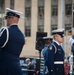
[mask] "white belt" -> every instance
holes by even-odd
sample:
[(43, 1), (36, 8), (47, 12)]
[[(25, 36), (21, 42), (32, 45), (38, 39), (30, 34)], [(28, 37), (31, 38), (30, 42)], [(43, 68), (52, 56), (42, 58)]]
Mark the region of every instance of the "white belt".
[(54, 64), (64, 64), (64, 62), (62, 61), (55, 61)]

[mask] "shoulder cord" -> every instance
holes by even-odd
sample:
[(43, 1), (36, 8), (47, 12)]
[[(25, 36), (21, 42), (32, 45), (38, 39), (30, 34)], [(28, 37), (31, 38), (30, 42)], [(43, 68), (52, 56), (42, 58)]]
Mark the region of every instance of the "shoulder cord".
[(5, 29), (6, 29), (7, 37), (5, 43), (0, 47), (3, 48), (6, 46), (6, 45), (8, 41), (9, 37), (9, 32), (7, 28), (6, 27), (2, 27), (4, 28), (3, 31), (2, 30), (0, 37)]
[(57, 50), (56, 46), (52, 43), (52, 44), (55, 48), (55, 52), (56, 54)]

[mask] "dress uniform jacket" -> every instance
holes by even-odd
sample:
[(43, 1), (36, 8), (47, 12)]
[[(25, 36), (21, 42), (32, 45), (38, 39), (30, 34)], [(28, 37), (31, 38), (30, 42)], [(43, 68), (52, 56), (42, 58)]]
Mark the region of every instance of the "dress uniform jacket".
[(22, 48), (24, 44), (24, 38), (25, 38), (23, 34), (18, 27), (18, 25), (10, 25), (8, 29), (9, 33), (9, 38), (7, 44), (6, 43), (5, 47), (1, 48), (4, 43), (6, 40), (7, 34), (5, 29), (2, 33), (2, 31), (1, 29), (0, 36), (0, 75), (22, 75), (21, 67), (19, 61), (19, 56), (22, 50)]
[(64, 57), (64, 52), (61, 46), (59, 45), (55, 42), (53, 42), (50, 46), (48, 52), (46, 64), (48, 68), (49, 72), (49, 75), (64, 75), (64, 63), (63, 65)]

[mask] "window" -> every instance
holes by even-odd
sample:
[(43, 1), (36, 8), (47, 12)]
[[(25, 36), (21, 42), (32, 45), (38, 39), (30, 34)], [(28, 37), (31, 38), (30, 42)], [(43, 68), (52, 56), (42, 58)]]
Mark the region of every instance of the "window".
[(71, 30), (72, 26), (71, 24), (66, 24), (65, 26), (65, 30)]
[(2, 19), (0, 17), (0, 29), (2, 26)]
[(43, 25), (38, 25), (38, 32), (43, 32), (44, 30)]
[(74, 2), (73, 4), (73, 11), (74, 9)]
[(25, 0), (26, 5), (27, 4), (30, 4), (31, 2), (31, 0)]
[[(74, 29), (74, 21), (72, 21), (73, 26), (72, 26)], [(73, 11), (73, 15), (72, 19), (74, 20), (74, 13)]]
[(70, 24), (66, 24), (65, 27), (65, 35), (72, 35), (72, 25)]
[(38, 0), (38, 6), (44, 6), (44, 0)]
[(57, 16), (58, 14), (58, 5), (52, 5), (51, 8), (51, 12), (52, 16)]
[(56, 28), (57, 30), (57, 25), (51, 25), (51, 31), (55, 30)]
[(72, 4), (66, 4), (65, 9), (65, 14), (67, 15), (71, 15), (72, 13)]
[(51, 5), (58, 5), (58, 0), (51, 0)]
[(14, 9), (14, 0), (10, 0), (10, 8), (13, 9)]
[(5, 6), (3, 5), (5, 5), (4, 1), (5, 2), (4, 0), (0, 0), (0, 13), (4, 13), (5, 11)]
[(30, 27), (31, 29), (30, 24), (29, 26), (25, 26), (25, 35), (26, 37), (31, 36), (31, 31)]
[(67, 4), (71, 4), (72, 2), (72, 0), (65, 0), (66, 5)]
[(31, 0), (25, 0), (25, 6), (27, 7), (31, 7)]
[(43, 18), (44, 16), (44, 6), (40, 6), (39, 8), (38, 6), (38, 14), (39, 18)]
[(26, 18), (31, 17), (31, 7), (26, 7), (25, 10), (25, 17), (28, 17)]
[(57, 29), (57, 25), (51, 25), (51, 31)]
[(38, 30), (39, 32), (43, 32), (44, 30), (44, 19), (38, 19)]
[(0, 18), (0, 29), (3, 25), (4, 27), (4, 22), (5, 24), (4, 19), (5, 18)]
[(26, 37), (30, 37), (31, 35), (31, 0), (25, 0), (25, 33)]
[(43, 32), (44, 30), (44, 0), (38, 0), (38, 30), (39, 32)]
[(4, 19), (5, 7), (5, 0), (0, 0), (0, 29), (4, 24)]

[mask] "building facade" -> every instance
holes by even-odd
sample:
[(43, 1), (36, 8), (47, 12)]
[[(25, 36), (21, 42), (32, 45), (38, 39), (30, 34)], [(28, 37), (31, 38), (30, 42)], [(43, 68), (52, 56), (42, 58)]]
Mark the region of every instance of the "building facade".
[(39, 51), (35, 49), (36, 41), (36, 32), (47, 32), (49, 37), (51, 35), (51, 31), (58, 28), (64, 28), (65, 30), (65, 36), (64, 43), (62, 45), (65, 51), (66, 56), (69, 56), (71, 49), (69, 43), (68, 45), (68, 41), (71, 36), (71, 34), (68, 34), (69, 29), (71, 32), (72, 26), (73, 28), (72, 23), (72, 5), (74, 1), (72, 0), (0, 0), (0, 27), (4, 26), (5, 24), (4, 16), (5, 12), (5, 8), (9, 8), (14, 9), (18, 11), (21, 11), (23, 14), (24, 19), (20, 19), (19, 26), (19, 27), (25, 35), (25, 44), (23, 48), (23, 50), (20, 56), (23, 57), (38, 57), (39, 55)]

